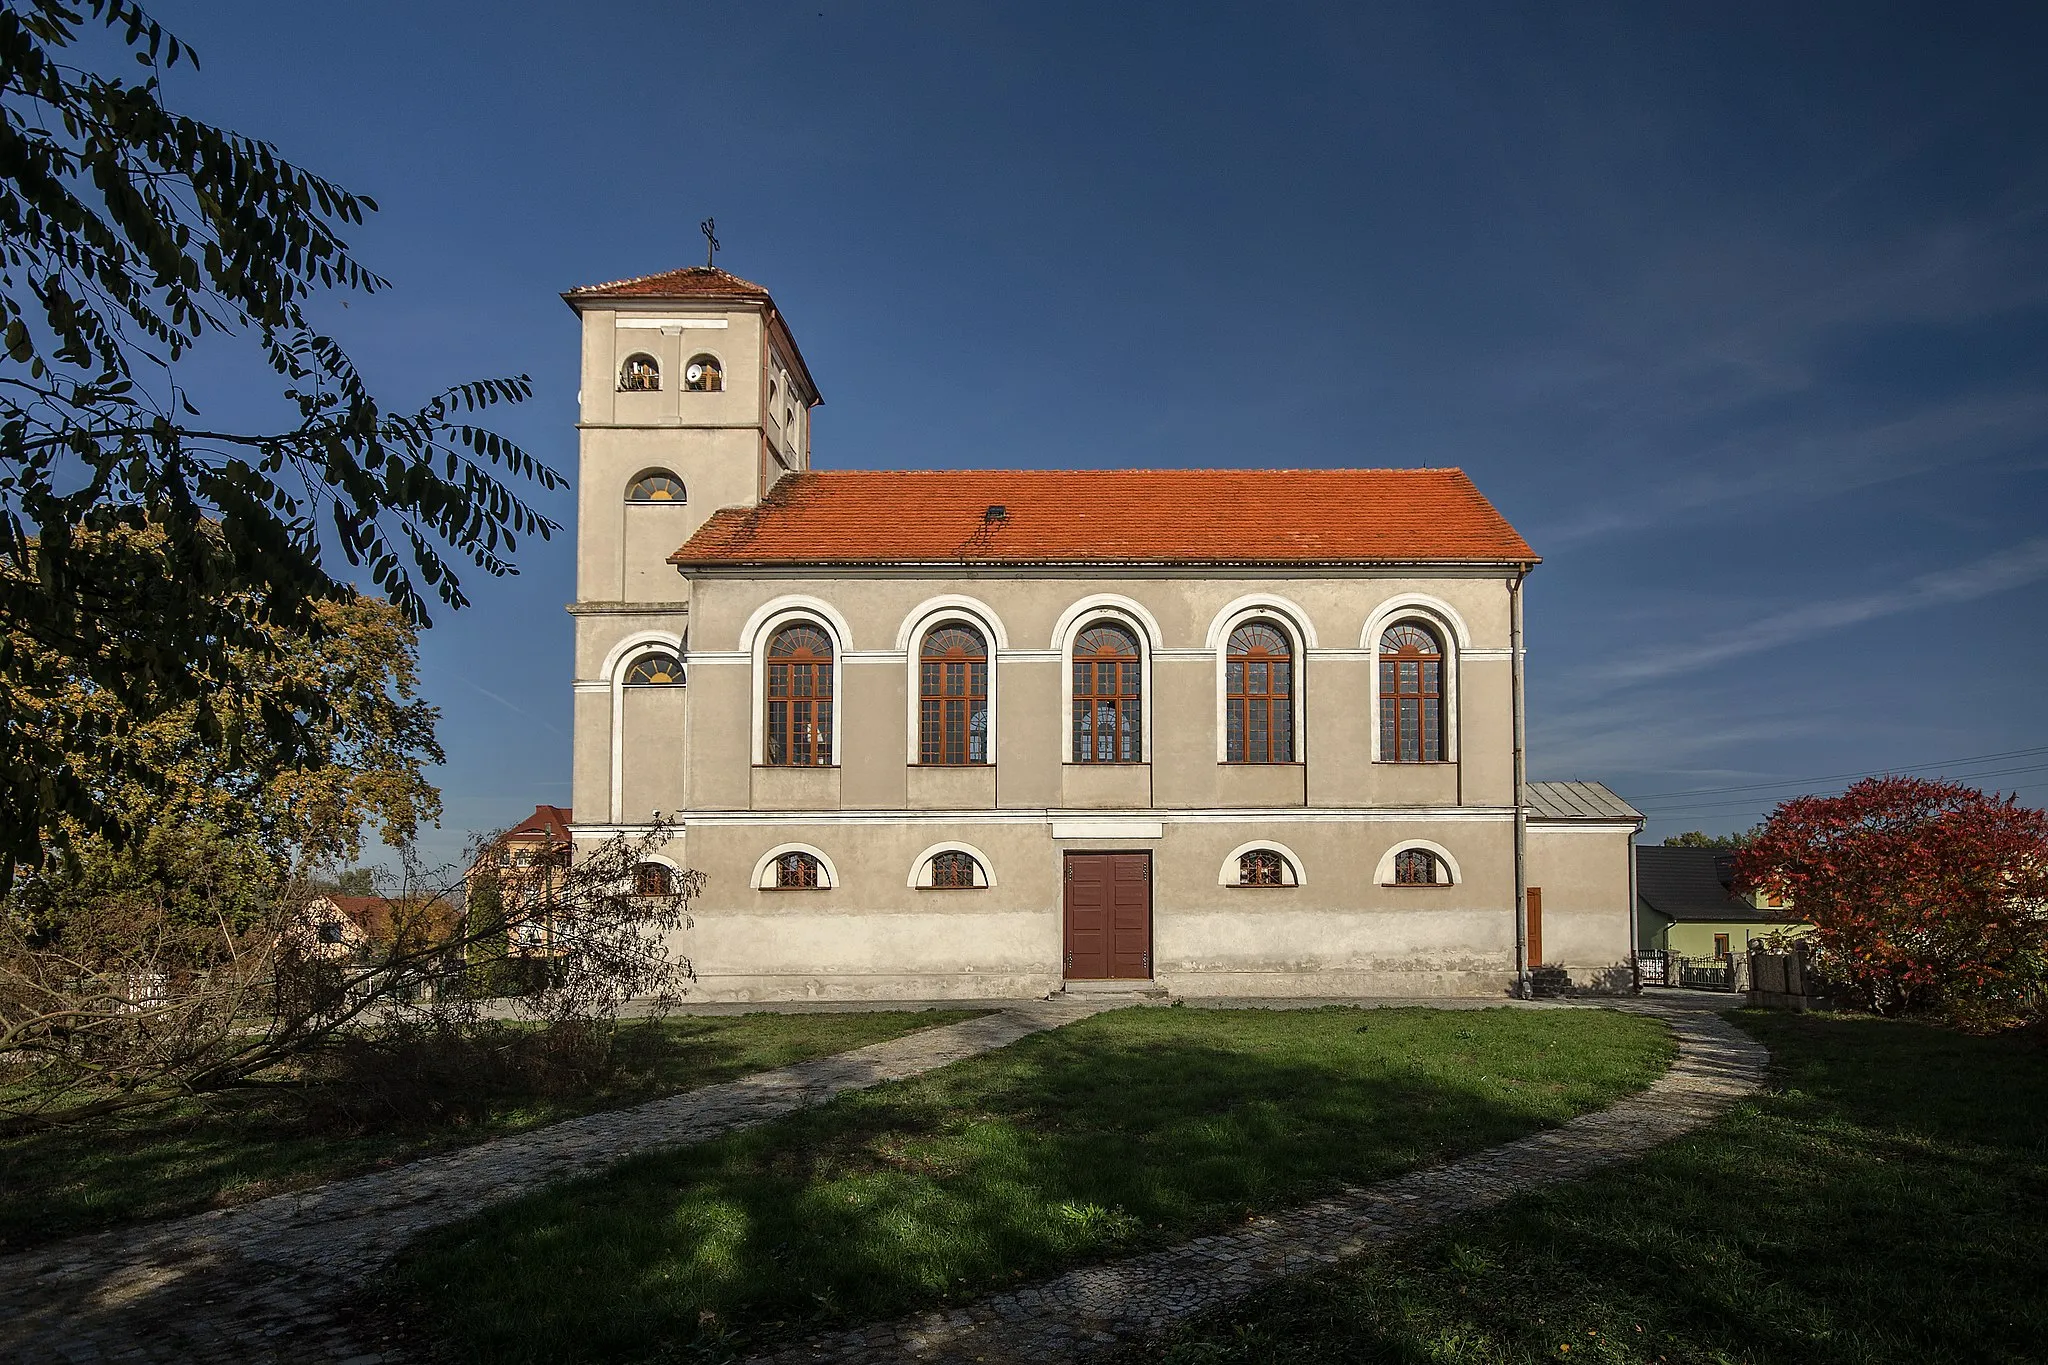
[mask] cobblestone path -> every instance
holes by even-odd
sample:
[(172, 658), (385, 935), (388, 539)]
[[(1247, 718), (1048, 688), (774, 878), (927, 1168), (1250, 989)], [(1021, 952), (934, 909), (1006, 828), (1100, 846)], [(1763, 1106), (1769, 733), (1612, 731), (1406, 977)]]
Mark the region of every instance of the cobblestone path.
[(344, 1315), (344, 1300), (411, 1238), (487, 1206), (656, 1148), (691, 1144), (769, 1121), (848, 1091), (919, 1074), (1115, 1006), (1116, 1002), (1024, 1003), (999, 1012), (620, 1110), (593, 1114), (374, 1173), (207, 1214), (86, 1237), (0, 1258), (0, 1360), (12, 1362), (200, 1361), (239, 1365), (369, 1365), (396, 1357), (358, 1339)]
[(1630, 1003), (1620, 1006), (1666, 1019), (1680, 1046), (1674, 1066), (1645, 1092), (1560, 1126), (1433, 1169), (1413, 1173), (1280, 1214), (1254, 1218), (1243, 1227), (1128, 1260), (1086, 1267), (1051, 1280), (964, 1305), (848, 1332), (832, 1334), (758, 1358), (756, 1365), (879, 1365), (883, 1362), (983, 1362), (989, 1365), (1066, 1361), (1085, 1357), (1119, 1341), (1154, 1334), (1192, 1315), (1230, 1302), (1269, 1282), (1315, 1269), (1505, 1201), (1535, 1185), (1576, 1177), (1629, 1158), (1704, 1124), (1761, 1085), (1768, 1053), (1715, 1014)]

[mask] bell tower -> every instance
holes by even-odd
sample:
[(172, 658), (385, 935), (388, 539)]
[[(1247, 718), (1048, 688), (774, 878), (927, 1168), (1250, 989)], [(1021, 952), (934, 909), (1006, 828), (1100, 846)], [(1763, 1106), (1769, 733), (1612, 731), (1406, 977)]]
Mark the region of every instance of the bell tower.
[(562, 296), (581, 321), (576, 601), (571, 606), (575, 636), (573, 807), (576, 831), (638, 825), (684, 807), (688, 737), (689, 585), (667, 559), (718, 509), (754, 507), (780, 479), (809, 468), (811, 414), (820, 399), (788, 327), (765, 288), (708, 265), (572, 290)]
[(710, 265), (571, 290), (563, 296), (582, 323), (579, 423), (578, 603), (667, 603), (681, 600), (685, 587), (666, 559), (717, 509), (753, 506), (783, 476), (809, 468), (811, 412), (821, 401), (786, 323), (766, 289)]

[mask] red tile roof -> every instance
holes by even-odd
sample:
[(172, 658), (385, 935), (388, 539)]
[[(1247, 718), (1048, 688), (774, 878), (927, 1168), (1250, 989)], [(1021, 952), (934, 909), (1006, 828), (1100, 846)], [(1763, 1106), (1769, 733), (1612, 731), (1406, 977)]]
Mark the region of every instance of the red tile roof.
[(601, 284), (577, 287), (566, 292), (562, 297), (572, 301), (600, 299), (739, 299), (766, 303), (773, 301), (765, 288), (718, 268), (694, 266)]
[(812, 472), (787, 476), (758, 508), (717, 511), (670, 559), (679, 564), (1078, 563), (1300, 564), (1439, 561), (1536, 562), (1534, 551), (1458, 469), (1188, 470)]
[(564, 843), (570, 840), (569, 827), (573, 820), (573, 808), (561, 808), (545, 805), (537, 805), (533, 814), (506, 832), (506, 838), (540, 834)]

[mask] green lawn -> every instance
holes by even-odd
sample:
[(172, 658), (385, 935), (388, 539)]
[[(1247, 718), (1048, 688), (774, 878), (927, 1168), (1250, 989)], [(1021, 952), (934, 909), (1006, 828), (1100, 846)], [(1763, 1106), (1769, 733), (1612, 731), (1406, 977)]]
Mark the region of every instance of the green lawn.
[(1663, 1027), (1643, 1018), (1597, 1011), (1129, 1009), (1107, 1013), (915, 1079), (848, 1095), (801, 1115), (697, 1147), (639, 1158), (605, 1175), (536, 1195), (425, 1239), (393, 1271), (404, 1319), (433, 1325), (437, 1348), (464, 1359), (510, 1361), (723, 1358), (806, 1329), (880, 1318), (1103, 1258), (1179, 1241), (1263, 1208), (1296, 1204), (1341, 1182), (1370, 1180), (1484, 1147), (1603, 1105), (1654, 1080), (1672, 1053)]
[(1347, 1361), (1484, 1365), (1530, 1361), (1822, 1365), (2037, 1361), (2048, 1358), (2048, 1050), (2010, 1039), (1979, 1039), (1912, 1024), (1850, 1018), (1743, 1013), (1736, 1018), (1773, 1050), (1775, 1077), (1768, 1095), (1636, 1164), (1542, 1194), (1394, 1251), (1269, 1291), (1236, 1309), (1193, 1323), (1167, 1342), (1133, 1347), (1122, 1361), (1199, 1365)]
[(602, 1085), (569, 1095), (507, 1093), (437, 1121), (378, 1122), (357, 1116), (339, 1122), (317, 1093), (237, 1092), (137, 1111), (112, 1119), (0, 1140), (0, 1252), (131, 1221), (239, 1203), (595, 1110), (628, 1106), (671, 1093), (856, 1047), (987, 1012), (985, 1010), (696, 1016), (621, 1024), (614, 1073)]

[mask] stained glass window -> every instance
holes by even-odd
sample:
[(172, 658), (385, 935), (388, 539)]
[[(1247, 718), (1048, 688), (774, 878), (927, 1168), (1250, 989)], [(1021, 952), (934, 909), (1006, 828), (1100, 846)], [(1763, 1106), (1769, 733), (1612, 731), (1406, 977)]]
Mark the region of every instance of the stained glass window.
[(644, 472), (630, 485), (627, 494), (627, 502), (682, 502), (686, 500), (684, 485), (676, 475), (666, 470), (657, 469)]
[(672, 654), (656, 652), (640, 656), (629, 668), (623, 681), (628, 686), (650, 685), (657, 686), (680, 685), (685, 681), (680, 661)]
[(1407, 849), (1395, 854), (1395, 884), (1400, 885), (1425, 885), (1448, 884), (1449, 878), (1441, 859), (1427, 849)]
[(783, 628), (770, 643), (766, 673), (766, 763), (772, 766), (829, 766), (832, 762), (833, 686), (832, 643), (824, 631), (816, 626), (804, 624)]
[(1142, 678), (1139, 648), (1135, 637), (1121, 625), (1103, 621), (1084, 630), (1076, 641), (1073, 656), (1073, 755), (1076, 763), (1142, 762)]
[(802, 852), (791, 852), (778, 856), (775, 865), (776, 886), (783, 889), (800, 888), (817, 888), (824, 885), (821, 866), (817, 858), (810, 854)]
[(964, 625), (947, 625), (927, 634), (920, 652), (920, 763), (951, 766), (988, 763), (987, 748), (988, 700), (988, 666), (986, 645), (979, 631)]
[(1293, 664), (1289, 639), (1277, 626), (1267, 622), (1253, 622), (1235, 629), (1229, 639), (1226, 660), (1226, 759), (1233, 763), (1292, 763), (1294, 726), (1292, 702)]
[(660, 386), (658, 362), (651, 356), (643, 353), (637, 353), (628, 357), (621, 366), (618, 387), (621, 392), (646, 392), (657, 391)]
[(1281, 886), (1285, 884), (1285, 862), (1278, 850), (1252, 850), (1239, 856), (1239, 883), (1245, 886)]
[(932, 860), (932, 886), (938, 888), (973, 888), (976, 884), (976, 863), (972, 855), (957, 850), (935, 854)]
[(684, 367), (685, 391), (694, 392), (718, 392), (723, 390), (722, 366), (716, 357), (706, 354), (701, 354), (692, 358)]
[(1380, 760), (1410, 763), (1442, 761), (1442, 649), (1434, 636), (1418, 625), (1404, 622), (1384, 632), (1380, 646)]

